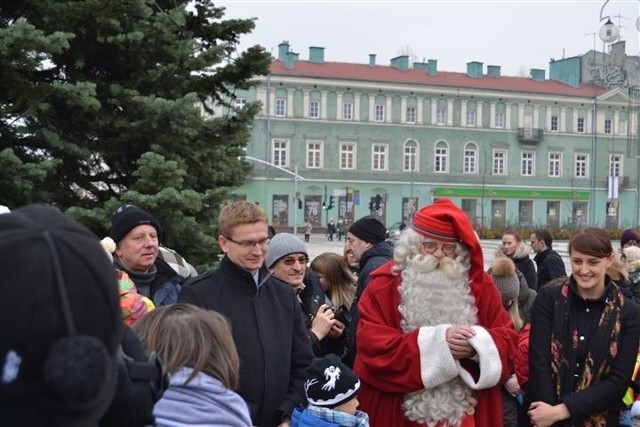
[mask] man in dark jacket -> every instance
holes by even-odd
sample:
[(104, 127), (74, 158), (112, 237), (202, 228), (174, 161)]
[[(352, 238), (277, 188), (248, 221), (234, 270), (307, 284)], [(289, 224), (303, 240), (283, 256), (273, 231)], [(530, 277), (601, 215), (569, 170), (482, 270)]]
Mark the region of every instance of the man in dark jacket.
[(380, 221), (373, 217), (368, 216), (359, 219), (351, 225), (347, 233), (345, 249), (351, 250), (355, 258), (359, 263), (359, 271), (355, 298), (350, 310), (351, 320), (348, 330), (348, 336), (347, 353), (344, 358), (344, 363), (353, 368), (356, 351), (355, 335), (359, 318), (358, 309), (358, 301), (365, 289), (370, 279), (370, 273), (388, 261), (393, 257), (393, 247), (391, 243), (386, 241), (386, 229)]
[(553, 239), (549, 231), (545, 229), (538, 229), (533, 232), (530, 237), (530, 241), (531, 247), (536, 254), (534, 260), (537, 266), (537, 282), (539, 288), (544, 286), (550, 281), (559, 277), (567, 275), (564, 262), (561, 257), (556, 251), (552, 250), (552, 245)]
[(245, 399), (250, 409), (253, 425), (272, 427), (288, 422), (294, 407), (305, 404), (303, 385), (306, 369), (312, 359), (311, 346), (297, 298), (291, 286), (273, 278), (264, 265), (269, 239), (266, 213), (256, 204), (244, 201), (230, 203), (222, 209), (218, 219), (218, 242), (225, 255), (217, 269), (186, 283), (179, 296), (179, 301), (218, 311), (230, 320), (234, 338), (240, 359), (240, 386), (237, 391)]
[(179, 291), (184, 281), (189, 277), (195, 277), (196, 273), (194, 268), (175, 252), (159, 245), (162, 239), (162, 228), (158, 220), (148, 212), (133, 205), (123, 205), (117, 209), (111, 218), (109, 236), (116, 244), (113, 260), (115, 267), (126, 272), (135, 284), (138, 292), (152, 300), (155, 306), (174, 304), (177, 300)]

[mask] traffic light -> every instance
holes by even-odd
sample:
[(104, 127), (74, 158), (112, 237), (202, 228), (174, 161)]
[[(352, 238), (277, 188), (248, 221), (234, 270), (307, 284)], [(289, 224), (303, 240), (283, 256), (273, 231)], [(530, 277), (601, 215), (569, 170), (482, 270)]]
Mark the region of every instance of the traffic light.
[(327, 210), (327, 207), (325, 202), (323, 202), (322, 205), (322, 210)]
[(334, 196), (332, 195), (330, 195), (329, 200), (329, 204), (327, 208), (327, 210), (331, 210), (334, 206)]
[(369, 210), (372, 212), (374, 209), (374, 204), (373, 200), (369, 202)]
[(302, 204), (302, 200), (298, 198), (297, 203), (298, 201), (298, 209), (302, 209), (303, 205)]
[(379, 210), (381, 206), (381, 204), (382, 198), (380, 194), (376, 194), (375, 199), (375, 210)]

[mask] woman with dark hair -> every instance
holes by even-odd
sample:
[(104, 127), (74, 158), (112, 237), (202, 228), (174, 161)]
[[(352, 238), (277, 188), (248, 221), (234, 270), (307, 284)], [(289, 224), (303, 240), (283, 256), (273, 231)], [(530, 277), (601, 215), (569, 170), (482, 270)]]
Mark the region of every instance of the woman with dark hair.
[(239, 359), (228, 321), (219, 313), (187, 304), (176, 304), (157, 308), (143, 317), (133, 327), (148, 352), (155, 351), (164, 363), (166, 371), (171, 375), (170, 384), (160, 400), (155, 404), (153, 412), (158, 424), (164, 426), (206, 425), (245, 426), (252, 425), (247, 405), (241, 397), (233, 391), (239, 385)]
[(568, 244), (572, 271), (571, 277), (558, 285), (541, 287), (532, 310), (530, 338), (530, 377), (527, 394), (530, 403), (528, 414), (531, 422), (535, 427), (575, 425), (617, 426), (623, 404), (622, 399), (630, 383), (640, 340), (640, 311), (634, 302), (624, 296), (618, 287), (605, 272), (613, 260), (613, 249), (609, 238), (603, 230), (588, 227), (574, 235)]

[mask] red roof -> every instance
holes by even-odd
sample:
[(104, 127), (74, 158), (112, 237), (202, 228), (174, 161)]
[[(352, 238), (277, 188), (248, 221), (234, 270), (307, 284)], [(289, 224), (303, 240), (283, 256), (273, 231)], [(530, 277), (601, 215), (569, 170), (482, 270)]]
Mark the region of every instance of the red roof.
[(506, 76), (492, 77), (484, 75), (478, 78), (471, 77), (464, 73), (438, 71), (435, 76), (431, 76), (425, 71), (417, 69), (401, 70), (392, 66), (375, 65), (335, 62), (325, 62), (319, 63), (302, 60), (296, 60), (293, 69), (287, 69), (285, 61), (275, 60), (271, 63), (271, 76), (288, 76), (363, 81), (411, 84), (457, 88), (463, 88), (512, 92), (518, 92), (579, 97), (594, 97), (606, 92), (607, 89), (589, 84), (582, 84), (576, 88), (555, 80), (544, 80), (538, 81), (531, 78)]

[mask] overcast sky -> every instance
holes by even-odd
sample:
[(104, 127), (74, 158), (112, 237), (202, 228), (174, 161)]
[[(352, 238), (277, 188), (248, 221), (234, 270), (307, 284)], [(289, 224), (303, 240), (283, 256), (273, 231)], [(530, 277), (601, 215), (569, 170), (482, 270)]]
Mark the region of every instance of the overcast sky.
[[(290, 42), (291, 50), (300, 54), (300, 59), (308, 59), (308, 46), (325, 47), (325, 61), (368, 63), (370, 54), (377, 54), (377, 64), (388, 65), (391, 58), (410, 51), (417, 61), (437, 59), (439, 71), (466, 72), (466, 62), (478, 61), (488, 65), (501, 65), (503, 75), (521, 75), (533, 67), (548, 70), (549, 60), (576, 56), (594, 48), (594, 34), (601, 28), (600, 12), (605, 1), (454, 1), (251, 1), (237, 0), (215, 2), (226, 9), (225, 18), (258, 18), (253, 33), (241, 38), (241, 49), (258, 43), (277, 56), (277, 47), (284, 39)], [(622, 1), (611, 0), (605, 7), (603, 16), (609, 16), (616, 25), (621, 25), (621, 36), (626, 42), (627, 54), (637, 55), (640, 35), (636, 27), (640, 6), (640, 0)], [(603, 45), (596, 34), (595, 45), (597, 50), (603, 50)]]

